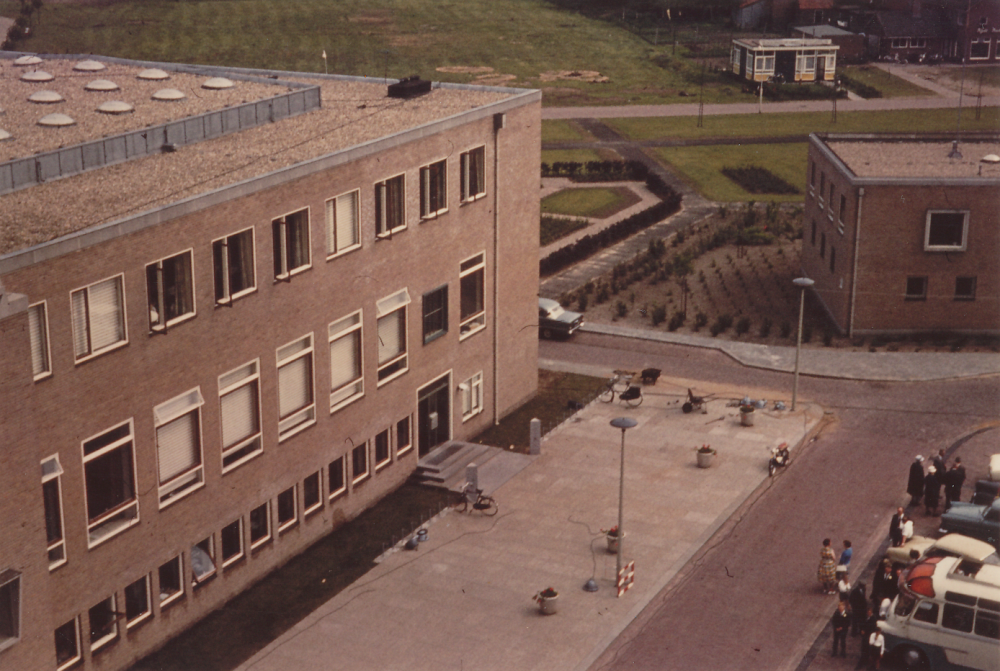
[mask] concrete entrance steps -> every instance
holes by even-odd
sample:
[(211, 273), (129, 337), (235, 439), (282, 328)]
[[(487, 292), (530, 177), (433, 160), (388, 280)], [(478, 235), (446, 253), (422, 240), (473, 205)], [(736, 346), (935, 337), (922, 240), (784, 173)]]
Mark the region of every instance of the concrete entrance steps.
[(490, 494), (532, 462), (534, 457), (504, 450), (496, 447), (460, 441), (449, 441), (419, 460), (414, 475), (416, 481), (424, 484), (461, 492), (467, 482), (466, 467), (474, 463), (478, 468), (479, 487)]

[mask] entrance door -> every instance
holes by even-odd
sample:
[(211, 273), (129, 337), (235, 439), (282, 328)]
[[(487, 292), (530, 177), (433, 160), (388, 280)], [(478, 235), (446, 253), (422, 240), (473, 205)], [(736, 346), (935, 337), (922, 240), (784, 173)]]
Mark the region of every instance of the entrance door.
[(418, 390), (418, 452), (420, 457), (427, 455), (433, 449), (446, 442), (451, 438), (450, 423), (451, 410), (450, 375), (446, 375)]

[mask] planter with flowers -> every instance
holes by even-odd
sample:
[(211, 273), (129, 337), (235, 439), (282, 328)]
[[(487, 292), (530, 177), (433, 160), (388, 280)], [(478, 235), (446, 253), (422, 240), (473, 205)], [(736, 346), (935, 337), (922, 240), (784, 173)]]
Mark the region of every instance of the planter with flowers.
[(712, 448), (708, 444), (704, 444), (699, 448), (697, 448), (696, 456), (697, 458), (697, 464), (699, 468), (707, 468), (711, 466), (716, 454), (716, 450)]
[(539, 609), (541, 613), (547, 615), (556, 614), (558, 611), (557, 601), (559, 594), (553, 587), (549, 587), (536, 594), (533, 598), (539, 605)]
[(619, 539), (624, 536), (624, 532), (620, 535), (617, 525), (607, 530), (602, 530), (606, 535), (607, 549), (609, 553), (617, 553), (619, 548)]

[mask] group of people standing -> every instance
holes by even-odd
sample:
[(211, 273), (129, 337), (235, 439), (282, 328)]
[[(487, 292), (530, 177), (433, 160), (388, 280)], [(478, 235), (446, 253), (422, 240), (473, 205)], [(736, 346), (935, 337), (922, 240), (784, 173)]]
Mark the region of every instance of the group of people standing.
[(960, 500), (962, 487), (967, 476), (960, 457), (956, 457), (949, 470), (943, 450), (939, 450), (938, 455), (934, 457), (925, 475), (923, 468), (924, 456), (918, 455), (910, 466), (907, 491), (911, 497), (910, 506), (918, 506), (923, 498), (927, 515), (938, 515), (938, 508), (942, 486), (945, 494), (945, 511), (950, 507), (952, 502)]

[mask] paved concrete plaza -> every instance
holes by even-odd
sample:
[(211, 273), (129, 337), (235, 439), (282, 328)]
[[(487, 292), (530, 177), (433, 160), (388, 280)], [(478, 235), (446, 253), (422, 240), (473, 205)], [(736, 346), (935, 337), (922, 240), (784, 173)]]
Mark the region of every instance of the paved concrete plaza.
[[(752, 398), (776, 398), (777, 394), (759, 390), (696, 386), (698, 393), (714, 395), (705, 413), (682, 414), (681, 406), (691, 381), (661, 377), (656, 385), (644, 388), (644, 403), (634, 410), (618, 403), (592, 403), (544, 438), (541, 455), (494, 492), (501, 510), (495, 517), (446, 511), (427, 524), (428, 538), (416, 551), (391, 551), (378, 566), (238, 668), (265, 671), (319, 668), (402, 669), (585, 669), (765, 480), (770, 447), (784, 441), (796, 447), (823, 415), (821, 407), (801, 402), (796, 412), (756, 411), (754, 427), (741, 427), (738, 410), (727, 403), (748, 393)], [(619, 415), (635, 418), (639, 424), (626, 434), (625, 495), (626, 560), (635, 560), (635, 584), (621, 599), (614, 589), (616, 556), (608, 552), (602, 530), (617, 524), (621, 432), (608, 424)], [(542, 616), (531, 596), (550, 585), (558, 591), (559, 614)], [(708, 443), (719, 452), (711, 468), (697, 469), (695, 448)], [(595, 594), (581, 589), (592, 575), (600, 588)]]

